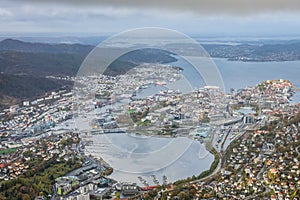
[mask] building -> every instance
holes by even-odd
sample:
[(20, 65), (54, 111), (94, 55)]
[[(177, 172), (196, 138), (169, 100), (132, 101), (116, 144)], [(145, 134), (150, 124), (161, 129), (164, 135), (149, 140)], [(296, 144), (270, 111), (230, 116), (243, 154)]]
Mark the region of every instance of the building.
[(243, 119), (244, 124), (253, 124), (255, 122), (254, 117), (253, 115), (249, 114), (248, 114), (244, 116)]
[(73, 176), (67, 176), (65, 177), (61, 177), (56, 179), (56, 183), (55, 186), (57, 194), (61, 196), (64, 195), (68, 194), (73, 188), (77, 188), (79, 185), (79, 179), (77, 177)]
[(203, 127), (199, 127), (197, 128), (189, 134), (190, 136), (203, 138), (207, 138), (210, 134), (211, 128), (208, 126), (201, 126)]

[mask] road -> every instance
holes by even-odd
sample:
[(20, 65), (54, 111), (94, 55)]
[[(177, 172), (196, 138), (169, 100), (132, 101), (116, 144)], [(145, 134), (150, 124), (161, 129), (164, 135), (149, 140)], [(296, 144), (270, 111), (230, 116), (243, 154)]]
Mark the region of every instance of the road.
[(222, 161), (221, 154), (219, 154), (219, 162), (217, 166), (213, 172), (209, 175), (200, 179), (193, 181), (190, 182), (190, 184), (198, 183), (203, 181), (212, 177), (221, 171), (222, 167)]
[[(190, 182), (191, 184), (196, 183), (198, 183), (206, 180), (212, 177), (217, 174), (217, 173), (221, 171), (222, 167), (222, 163), (223, 155), (225, 155), (227, 150), (230, 145), (225, 149), (225, 151), (223, 150), (223, 146), (225, 142), (227, 139), (229, 132), (230, 134), (231, 128), (232, 127), (230, 127), (226, 135), (226, 137), (223, 142), (220, 149), (221, 149), (219, 153), (218, 151), (219, 157), (219, 161), (218, 165), (214, 171), (209, 175), (203, 178), (193, 181)], [(232, 142), (238, 139), (250, 130), (255, 129), (257, 128), (258, 124), (256, 124), (252, 127), (254, 128), (249, 128), (242, 132), (236, 136), (235, 137), (231, 142)]]

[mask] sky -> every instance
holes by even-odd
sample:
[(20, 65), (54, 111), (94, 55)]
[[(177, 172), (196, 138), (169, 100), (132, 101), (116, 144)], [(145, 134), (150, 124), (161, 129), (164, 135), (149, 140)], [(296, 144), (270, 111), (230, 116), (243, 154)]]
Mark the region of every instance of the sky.
[(207, 37), (212, 36), (220, 36), (224, 37), (237, 36), (300, 36), (300, 1), (296, 0), (183, 0), (154, 0), (150, 1), (138, 0), (87, 0), (85, 1), (75, 0), (0, 0), (0, 35), (20, 34), (27, 35), (43, 34), (64, 35), (103, 35), (112, 34), (134, 28), (151, 27), (158, 27), (174, 29), (184, 33), (198, 35)]

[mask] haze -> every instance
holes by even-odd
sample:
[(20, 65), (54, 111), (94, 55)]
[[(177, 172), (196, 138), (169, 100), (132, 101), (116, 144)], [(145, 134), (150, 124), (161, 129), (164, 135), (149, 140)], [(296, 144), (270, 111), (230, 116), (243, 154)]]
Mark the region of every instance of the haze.
[(69, 35), (93, 35), (117, 33), (128, 29), (144, 27), (160, 27), (174, 29), (189, 34), (197, 34), (201, 36), (297, 36), (300, 32), (300, 2), (295, 0), (284, 1), (278, 0), (269, 0), (239, 1), (235, 0), (223, 1), (196, 0), (179, 1), (167, 0), (160, 2), (158, 0), (152, 1), (126, 0), (119, 1), (115, 0), (110, 1), (106, 0), (99, 1), (93, 0), (84, 1), (84, 4), (78, 0), (72, 1), (65, 0), (43, 1), (15, 1), (3, 0), (0, 4), (0, 33), (3, 37), (15, 34), (36, 34), (47, 33)]

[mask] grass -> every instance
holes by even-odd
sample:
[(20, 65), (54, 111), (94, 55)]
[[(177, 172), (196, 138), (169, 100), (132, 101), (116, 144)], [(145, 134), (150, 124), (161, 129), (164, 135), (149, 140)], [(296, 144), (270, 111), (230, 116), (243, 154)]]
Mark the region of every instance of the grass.
[(12, 153), (15, 153), (17, 150), (17, 148), (11, 148), (9, 149), (4, 149), (0, 150), (0, 155), (4, 155)]

